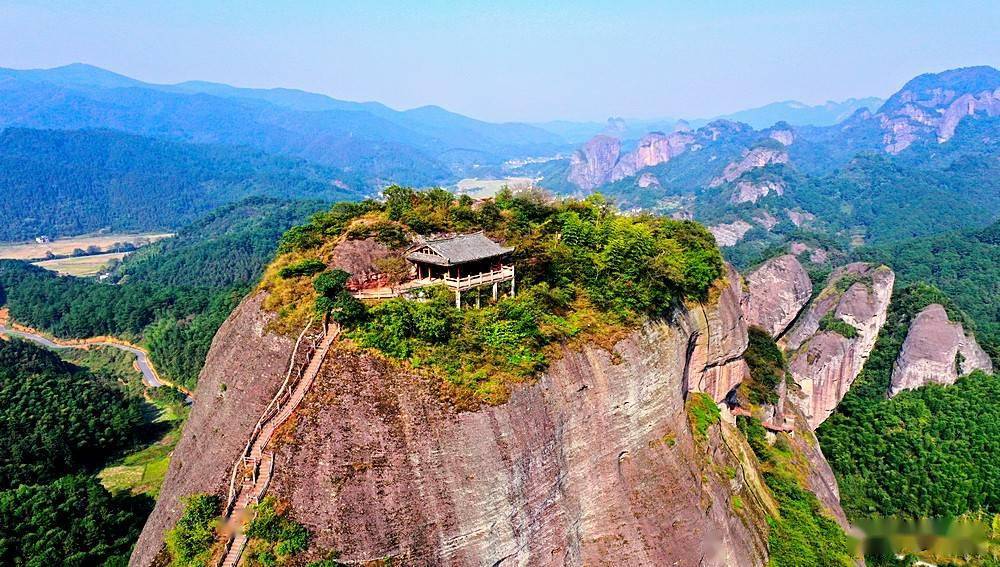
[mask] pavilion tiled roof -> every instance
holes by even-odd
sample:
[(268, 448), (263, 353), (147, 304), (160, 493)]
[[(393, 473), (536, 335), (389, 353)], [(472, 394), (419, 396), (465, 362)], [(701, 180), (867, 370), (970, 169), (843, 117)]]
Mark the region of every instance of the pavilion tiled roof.
[[(486, 236), (481, 231), (476, 233), (457, 235), (443, 238), (429, 239), (417, 243), (406, 256), (409, 261), (428, 263), (443, 266), (456, 265), (498, 257), (513, 251), (514, 247), (504, 247)], [(431, 249), (433, 253), (416, 252), (426, 246)]]

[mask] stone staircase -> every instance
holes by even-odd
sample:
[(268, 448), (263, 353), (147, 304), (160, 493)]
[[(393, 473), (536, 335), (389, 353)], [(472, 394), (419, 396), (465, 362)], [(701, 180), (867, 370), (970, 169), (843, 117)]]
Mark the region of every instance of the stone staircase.
[[(339, 334), (339, 327), (334, 325), (330, 330), (322, 334), (318, 345), (308, 358), (308, 364), (299, 373), (295, 373), (299, 349), (306, 334), (305, 329), (296, 344), (285, 381), (262, 415), (248, 442), (247, 448), (234, 465), (225, 517), (225, 531), (230, 535), (219, 567), (236, 567), (248, 540), (242, 528), (251, 519), (248, 515), (252, 505), (258, 504), (265, 494), (273, 474), (274, 454), (267, 448), (275, 432), (292, 414), (313, 384), (327, 353)], [(297, 375), (297, 380), (293, 385), (290, 380)]]

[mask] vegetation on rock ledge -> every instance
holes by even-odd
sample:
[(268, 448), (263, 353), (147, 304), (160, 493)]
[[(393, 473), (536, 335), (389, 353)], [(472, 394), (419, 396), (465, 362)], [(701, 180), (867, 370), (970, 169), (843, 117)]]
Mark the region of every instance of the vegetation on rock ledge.
[(350, 335), (361, 344), (416, 367), (424, 367), (446, 379), (446, 388), (458, 401), (498, 403), (506, 399), (510, 386), (543, 370), (557, 352), (556, 345), (580, 339), (610, 346), (616, 337), (650, 317), (664, 316), (687, 299), (704, 300), (723, 272), (722, 258), (710, 233), (697, 223), (644, 215), (624, 216), (597, 194), (584, 200), (551, 200), (539, 193), (514, 194), (504, 190), (495, 199), (476, 203), (467, 197), (457, 198), (443, 190), (418, 191), (393, 186), (385, 191), (386, 202), (341, 203), (284, 235), (280, 255), (267, 272), (261, 287), (271, 293), (265, 305), (279, 314), (278, 328), (289, 332), (300, 326), (314, 311), (319, 293), (308, 276), (283, 278), (311, 259), (331, 263), (335, 245), (351, 238), (372, 238), (391, 248), (401, 249), (412, 235), (484, 230), (493, 238), (515, 248), (519, 295), (486, 302), (482, 309), (459, 311), (447, 291), (430, 289), (426, 303), (399, 298), (380, 303), (350, 317)]

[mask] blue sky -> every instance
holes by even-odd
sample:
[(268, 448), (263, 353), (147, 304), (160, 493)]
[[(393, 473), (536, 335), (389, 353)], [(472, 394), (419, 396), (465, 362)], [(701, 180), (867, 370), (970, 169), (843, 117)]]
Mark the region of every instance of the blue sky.
[(788, 98), (813, 103), (863, 96), (887, 96), (916, 74), (978, 64), (1000, 65), (1000, 2), (971, 1), (931, 2), (717, 2), (600, 2), (551, 0), (543, 2), (422, 2), (374, 1), (198, 2), (193, 0), (105, 2), (1, 0), (0, 5), (0, 67), (33, 68), (85, 62), (151, 82), (207, 80), (243, 86), (300, 88), (350, 100), (377, 100), (399, 109), (431, 104), (487, 120), (603, 119), (611, 115), (631, 117), (706, 117)]

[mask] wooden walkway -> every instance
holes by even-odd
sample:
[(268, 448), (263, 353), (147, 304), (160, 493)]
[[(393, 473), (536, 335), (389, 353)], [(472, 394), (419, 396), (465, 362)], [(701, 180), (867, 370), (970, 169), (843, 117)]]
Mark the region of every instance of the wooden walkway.
[[(228, 535), (225, 551), (219, 565), (223, 567), (237, 567), (248, 539), (243, 532), (244, 525), (253, 518), (248, 516), (252, 505), (259, 503), (265, 494), (273, 474), (274, 455), (268, 446), (276, 430), (287, 421), (311, 387), (331, 346), (338, 336), (341, 329), (335, 325), (317, 337), (307, 337), (309, 326), (300, 335), (293, 351), (285, 381), (265, 410), (252, 433), (244, 451), (234, 464), (225, 512), (225, 530)], [(309, 362), (303, 367), (298, 358), (303, 350)], [(318, 338), (318, 344), (313, 344), (314, 350), (305, 345)]]

